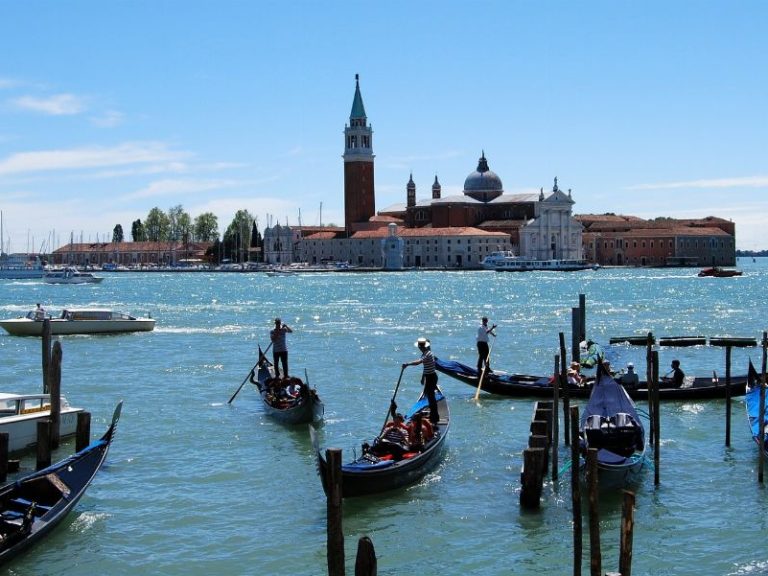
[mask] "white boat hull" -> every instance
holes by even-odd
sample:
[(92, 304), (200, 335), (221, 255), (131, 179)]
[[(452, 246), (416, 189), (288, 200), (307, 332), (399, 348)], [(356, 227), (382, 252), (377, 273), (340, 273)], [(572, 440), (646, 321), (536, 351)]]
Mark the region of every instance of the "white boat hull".
[[(155, 324), (155, 320), (150, 318), (142, 318), (134, 320), (80, 320), (50, 319), (52, 335), (93, 334), (103, 334), (153, 331)], [(43, 321), (33, 320), (26, 318), (9, 319), (0, 322), (0, 326), (13, 336), (42, 336)]]
[[(0, 432), (7, 432), (9, 436), (9, 451), (14, 452), (26, 450), (36, 445), (37, 441), (37, 422), (50, 417), (50, 410), (45, 410), (31, 414), (25, 414), (0, 418)], [(77, 413), (82, 412), (82, 408), (70, 408), (62, 408), (60, 416), (60, 437), (65, 437), (75, 435), (77, 426)]]

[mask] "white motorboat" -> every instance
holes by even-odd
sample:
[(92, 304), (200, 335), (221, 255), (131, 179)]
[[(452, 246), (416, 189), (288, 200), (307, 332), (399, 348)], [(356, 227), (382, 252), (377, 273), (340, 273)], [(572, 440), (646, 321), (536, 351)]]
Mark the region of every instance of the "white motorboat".
[[(104, 334), (149, 331), (153, 331), (156, 321), (150, 317), (135, 317), (126, 313), (103, 309), (77, 309), (69, 308), (63, 310), (60, 317), (47, 316), (50, 320), (52, 335), (87, 334)], [(22, 317), (0, 321), (0, 326), (12, 335), (23, 336), (42, 336), (44, 318), (34, 310)]]
[(104, 277), (98, 277), (88, 272), (82, 272), (73, 267), (67, 267), (60, 270), (49, 270), (43, 277), (44, 282), (51, 284), (73, 284), (100, 283)]
[[(7, 393), (0, 393), (0, 432), (7, 432), (9, 436), (9, 452), (23, 451), (37, 444), (37, 421), (50, 418), (50, 394), (38, 394), (26, 395)], [(72, 436), (76, 433), (77, 421), (77, 413), (82, 412), (82, 408), (71, 407), (63, 396), (61, 400), (60, 423), (60, 437)]]
[(570, 260), (560, 259), (540, 260), (518, 256), (510, 251), (501, 251), (492, 253), (483, 260), (483, 267), (489, 270), (506, 271), (573, 271), (591, 269), (597, 269), (598, 265), (590, 263), (584, 260)]

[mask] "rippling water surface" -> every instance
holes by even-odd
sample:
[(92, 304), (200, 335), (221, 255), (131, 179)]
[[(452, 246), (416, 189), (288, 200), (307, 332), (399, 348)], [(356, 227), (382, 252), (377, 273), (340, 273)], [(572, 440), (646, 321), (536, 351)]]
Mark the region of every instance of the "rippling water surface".
[[(342, 447), (346, 459), (382, 425), (402, 362), (419, 356), (412, 343), (422, 334), (430, 338), (437, 356), (475, 363), (474, 333), (483, 314), (499, 325), (491, 362), (498, 369), (537, 374), (550, 372), (562, 332), (570, 343), (571, 308), (586, 294), (588, 335), (597, 341), (630, 334), (760, 337), (768, 322), (765, 288), (768, 283), (768, 262), (741, 259), (744, 277), (729, 279), (697, 278), (691, 269), (608, 269), (571, 273), (428, 272), (303, 274), (272, 278), (259, 274), (106, 273), (102, 285), (61, 286), (11, 281), (0, 282), (0, 318), (21, 315), (39, 301), (53, 311), (69, 305), (105, 306), (157, 318), (157, 330), (148, 334), (63, 337), (63, 390), (69, 401), (92, 412), (92, 436), (102, 433), (117, 400), (125, 400), (119, 431), (107, 464), (70, 517), (50, 538), (3, 569), (8, 574), (236, 574), (317, 575), (326, 573), (326, 502), (315, 467), (308, 431), (304, 428), (287, 429), (262, 416), (256, 390), (248, 383), (230, 406), (227, 402), (255, 362), (257, 345), (266, 346), (273, 318), (278, 315), (295, 330), (289, 337), (291, 371), (307, 376), (326, 403), (326, 418), (318, 433), (322, 447)], [(533, 401), (484, 396), (476, 404), (473, 389), (443, 375), (439, 379), (453, 412), (447, 455), (441, 466), (415, 487), (379, 496), (348, 500), (343, 507), (348, 573), (352, 573), (358, 537), (370, 535), (376, 549), (380, 574), (571, 574), (572, 540), (568, 473), (546, 486), (541, 511), (523, 513), (519, 506), (521, 452), (526, 446)], [(661, 485), (655, 489), (650, 469), (636, 488), (633, 575), (768, 574), (768, 557), (762, 535), (768, 523), (768, 494), (757, 482), (757, 454), (748, 432), (742, 398), (733, 404), (732, 446), (725, 448), (724, 401), (663, 403)], [(0, 380), (4, 391), (37, 392), (41, 387), (39, 339), (13, 337), (0, 334)], [(719, 348), (660, 349), (662, 368), (678, 357), (689, 375), (725, 374), (725, 351)], [(606, 491), (601, 504), (603, 570), (617, 570), (621, 497)], [(418, 396), (420, 368), (407, 369), (397, 396), (402, 407)], [(611, 349), (615, 365), (631, 361), (644, 367), (644, 349), (618, 346)], [(760, 349), (733, 349), (733, 373), (744, 373), (749, 356), (759, 365)], [(566, 468), (568, 454), (561, 450), (560, 466)], [(585, 535), (585, 569), (588, 574), (588, 542)]]

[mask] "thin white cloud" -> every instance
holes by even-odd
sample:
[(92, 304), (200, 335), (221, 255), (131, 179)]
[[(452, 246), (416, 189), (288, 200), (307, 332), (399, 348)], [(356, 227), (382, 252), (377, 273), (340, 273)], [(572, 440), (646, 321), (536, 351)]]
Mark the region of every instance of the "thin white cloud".
[(16, 153), (0, 161), (0, 175), (31, 173), (56, 170), (74, 170), (143, 164), (176, 162), (189, 154), (171, 150), (163, 143), (153, 142), (133, 142), (111, 147), (96, 147)]
[(727, 188), (750, 187), (761, 187), (768, 186), (768, 176), (753, 176), (751, 177), (742, 177), (715, 179), (707, 179), (687, 181), (649, 184), (641, 184), (627, 187), (626, 190), (647, 190), (668, 189), (691, 188)]
[(46, 98), (42, 98), (31, 96), (25, 96), (14, 99), (12, 102), (17, 108), (38, 112), (50, 115), (74, 115), (79, 114), (85, 110), (85, 100), (72, 94), (58, 94)]
[(230, 180), (208, 180), (186, 179), (166, 179), (153, 182), (144, 188), (123, 197), (122, 200), (133, 200), (143, 198), (162, 196), (184, 195), (216, 190), (228, 189), (242, 185), (242, 181)]
[(124, 115), (120, 112), (112, 110), (109, 110), (98, 116), (91, 117), (91, 123), (97, 127), (108, 128), (115, 127), (123, 123)]
[(9, 89), (17, 87), (21, 85), (19, 81), (9, 78), (0, 77), (0, 89)]

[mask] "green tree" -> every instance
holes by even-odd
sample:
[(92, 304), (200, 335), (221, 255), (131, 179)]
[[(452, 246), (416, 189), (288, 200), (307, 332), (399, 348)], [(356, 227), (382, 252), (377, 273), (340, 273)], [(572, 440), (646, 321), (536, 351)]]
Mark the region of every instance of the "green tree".
[(159, 207), (154, 207), (150, 211), (145, 220), (144, 227), (146, 232), (147, 240), (159, 242), (168, 241), (170, 238), (170, 221), (167, 215)]
[(189, 242), (192, 229), (192, 224), (190, 215), (183, 209), (182, 205), (177, 205), (170, 208), (167, 213), (170, 227), (169, 234), (169, 239), (181, 241), (185, 244)]
[(249, 252), (248, 251), (251, 239), (251, 231), (255, 218), (246, 210), (238, 210), (229, 226), (224, 234), (224, 239), (225, 251), (228, 247), (230, 258), (234, 261), (242, 262), (247, 261)]
[(132, 223), (131, 234), (132, 238), (134, 242), (141, 242), (147, 240), (146, 232), (143, 224), (139, 218)]
[(263, 261), (263, 239), (258, 227), (257, 221), (254, 221), (251, 233), (250, 248), (256, 248), (257, 261)]
[(197, 241), (206, 242), (212, 242), (218, 239), (219, 234), (218, 227), (218, 220), (216, 215), (210, 212), (206, 212), (194, 218), (193, 231), (194, 237)]
[(120, 243), (124, 241), (124, 236), (123, 229), (121, 224), (117, 224), (113, 229), (113, 233), (112, 242), (115, 243)]

